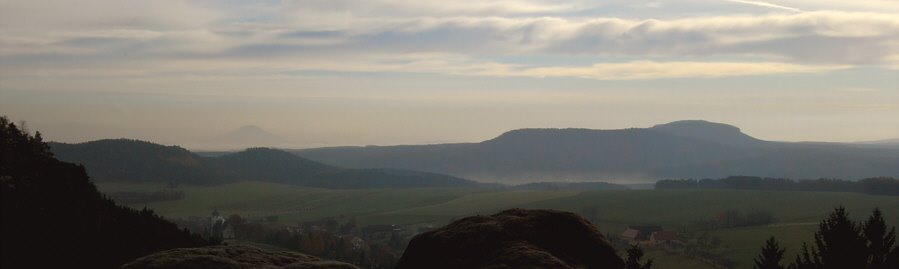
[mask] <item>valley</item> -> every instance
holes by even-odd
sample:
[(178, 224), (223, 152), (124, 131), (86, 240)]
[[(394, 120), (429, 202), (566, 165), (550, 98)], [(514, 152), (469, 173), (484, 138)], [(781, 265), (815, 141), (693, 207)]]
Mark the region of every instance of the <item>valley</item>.
[[(727, 190), (682, 190), (530, 191), (472, 188), (359, 189), (355, 190), (340, 190), (313, 188), (262, 182), (236, 182), (215, 186), (178, 186), (173, 189), (184, 192), (185, 196), (182, 200), (132, 204), (128, 205), (137, 208), (147, 207), (170, 219), (187, 218), (191, 216), (206, 217), (215, 209), (226, 215), (237, 214), (250, 220), (262, 221), (267, 217), (276, 216), (278, 225), (288, 226), (325, 219), (333, 219), (342, 224), (354, 217), (360, 226), (375, 225), (396, 225), (410, 231), (444, 225), (457, 218), (477, 214), (491, 214), (507, 208), (544, 208), (566, 210), (581, 214), (595, 223), (603, 233), (617, 237), (628, 225), (655, 225), (682, 232), (685, 236), (717, 238), (719, 242), (711, 251), (735, 263), (733, 268), (750, 269), (752, 261), (768, 236), (776, 236), (787, 249), (787, 257), (793, 257), (803, 242), (810, 241), (820, 219), (835, 207), (842, 205), (858, 219), (864, 218), (876, 207), (883, 211), (889, 225), (899, 224), (899, 202), (895, 196), (879, 196), (855, 193)], [(723, 228), (704, 228), (696, 226), (697, 220), (709, 220), (726, 211), (764, 211), (774, 216), (774, 223), (755, 226)], [(648, 248), (648, 256), (657, 258), (659, 264), (670, 269), (702, 268), (709, 265), (696, 259), (661, 248)], [(130, 191), (149, 192), (165, 188), (164, 184), (128, 183), (98, 183), (100, 190), (106, 192)]]

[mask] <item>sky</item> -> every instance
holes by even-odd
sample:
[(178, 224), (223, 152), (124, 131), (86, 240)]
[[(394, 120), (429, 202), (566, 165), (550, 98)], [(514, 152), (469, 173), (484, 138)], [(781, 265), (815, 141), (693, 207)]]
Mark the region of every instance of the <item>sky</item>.
[(285, 139), (285, 147), (415, 144), (482, 141), (517, 128), (578, 128), (611, 129), (648, 126), (683, 119), (700, 119), (736, 125), (748, 134), (764, 140), (849, 142), (899, 138), (899, 0), (672, 0), (668, 1), (448, 0), (167, 1), (95, 0), (65, 1), (0, 0), (0, 113), (54, 141), (79, 142), (108, 138), (133, 138), (200, 149), (240, 126), (256, 125)]

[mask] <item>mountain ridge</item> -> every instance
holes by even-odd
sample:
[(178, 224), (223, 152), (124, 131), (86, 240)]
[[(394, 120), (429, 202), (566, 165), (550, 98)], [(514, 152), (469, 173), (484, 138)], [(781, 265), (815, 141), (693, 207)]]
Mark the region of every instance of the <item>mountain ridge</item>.
[(475, 183), (461, 178), (433, 173), (410, 171), (399, 169), (347, 169), (319, 163), (281, 150), (266, 148), (251, 148), (241, 151), (213, 157), (202, 157), (177, 146), (166, 146), (145, 141), (126, 139), (108, 139), (75, 144), (49, 142), (51, 151), (62, 160), (82, 164), (94, 181), (134, 181), (196, 184), (203, 185), (218, 184), (239, 181), (265, 181), (313, 187), (334, 188), (356, 188), (466, 186), (475, 186)]
[(322, 163), (354, 168), (389, 167), (449, 174), (485, 182), (517, 183), (543, 181), (592, 181), (601, 180), (617, 183), (654, 180), (666, 178), (716, 178), (734, 175), (753, 175), (769, 177), (807, 178), (834, 177), (857, 179), (869, 177), (899, 175), (899, 150), (864, 147), (851, 144), (821, 144), (776, 142), (757, 139), (744, 133), (736, 126), (699, 120), (688, 120), (656, 125), (648, 128), (634, 128), (607, 130), (576, 128), (529, 128), (512, 130), (482, 142), (449, 144), (319, 148), (290, 150), (288, 151)]

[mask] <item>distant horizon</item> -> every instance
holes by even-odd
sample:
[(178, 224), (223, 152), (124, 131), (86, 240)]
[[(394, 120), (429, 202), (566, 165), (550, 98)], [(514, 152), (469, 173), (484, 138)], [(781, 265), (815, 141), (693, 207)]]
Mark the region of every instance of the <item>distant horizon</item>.
[[(895, 144), (899, 144), (899, 138), (889, 138), (873, 140), (859, 141), (825, 141), (803, 140), (792, 141), (782, 140), (774, 140), (761, 138), (745, 132), (740, 126), (719, 122), (715, 122), (698, 119), (691, 119), (687, 120), (680, 120), (656, 124), (644, 127), (629, 127), (609, 129), (604, 129), (577, 127), (525, 127), (512, 129), (498, 133), (490, 137), (481, 140), (471, 141), (425, 141), (391, 144), (356, 144), (308, 145), (306, 146), (290, 143), (291, 139), (288, 137), (283, 137), (276, 134), (270, 133), (264, 128), (257, 125), (249, 124), (235, 128), (232, 132), (251, 127), (258, 128), (262, 131), (270, 135), (274, 135), (286, 141), (280, 144), (272, 143), (261, 143), (257, 145), (252, 144), (242, 145), (215, 145), (191, 143), (169, 143), (158, 141), (137, 138), (125, 137), (110, 137), (100, 138), (82, 141), (62, 141), (50, 139), (44, 139), (51, 142), (74, 144), (111, 139), (128, 139), (144, 141), (160, 144), (178, 146), (196, 152), (214, 152), (218, 151), (225, 152), (240, 151), (248, 148), (259, 147), (264, 147), (284, 149), (304, 149), (334, 147), (396, 146), (415, 145), (451, 144), (462, 143), (478, 143), (498, 137), (504, 133), (517, 130), (536, 129), (569, 129), (602, 130), (645, 129), (658, 125), (676, 122), (687, 121), (704, 121), (715, 124), (723, 124), (739, 128), (740, 132), (760, 140), (772, 142), (805, 143), (838, 143), (868, 145), (881, 143), (890, 145)], [(46, 135), (43, 131), (41, 135)]]

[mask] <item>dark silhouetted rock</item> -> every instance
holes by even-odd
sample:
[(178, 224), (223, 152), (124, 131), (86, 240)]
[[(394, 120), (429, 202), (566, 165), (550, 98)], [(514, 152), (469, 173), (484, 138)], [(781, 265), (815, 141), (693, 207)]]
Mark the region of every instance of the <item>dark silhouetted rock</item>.
[(564, 269), (568, 268), (613, 269), (623, 268), (624, 264), (614, 249), (594, 226), (584, 218), (573, 213), (553, 210), (539, 210), (511, 209), (489, 216), (473, 216), (456, 221), (442, 228), (419, 235), (413, 238), (399, 262), (397, 269), (440, 268), (478, 268), (501, 269), (542, 268)]
[(317, 257), (293, 252), (264, 250), (256, 247), (244, 245), (229, 245), (227, 246), (215, 246), (196, 248), (185, 248), (163, 251), (142, 257), (130, 263), (123, 265), (120, 269), (243, 269), (247, 268), (260, 269), (358, 269), (358, 267), (346, 263), (324, 260)]

